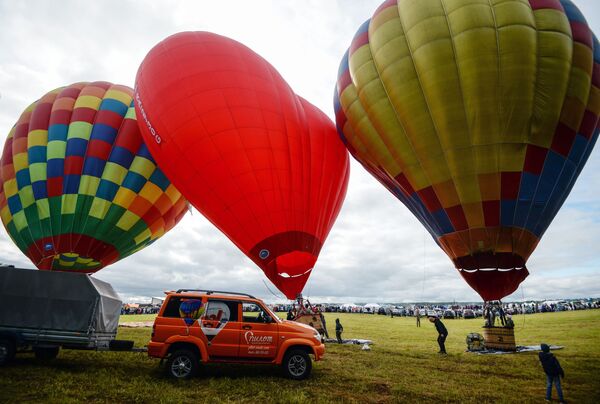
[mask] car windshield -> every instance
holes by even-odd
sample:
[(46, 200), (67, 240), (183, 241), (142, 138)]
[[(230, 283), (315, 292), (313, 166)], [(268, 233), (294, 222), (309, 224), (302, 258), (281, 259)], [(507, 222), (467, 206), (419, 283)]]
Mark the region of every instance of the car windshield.
[(266, 311), (267, 311), (276, 322), (281, 322), (282, 320), (276, 315), (274, 311), (273, 311), (267, 306), (265, 306)]

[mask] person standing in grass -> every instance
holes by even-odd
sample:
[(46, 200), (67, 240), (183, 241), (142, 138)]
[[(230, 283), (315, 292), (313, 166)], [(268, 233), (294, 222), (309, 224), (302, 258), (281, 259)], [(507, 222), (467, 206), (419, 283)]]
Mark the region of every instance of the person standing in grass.
[(323, 333), (326, 338), (329, 339), (329, 337), (326, 325), (326, 320), (324, 315), (322, 311), (318, 313), (319, 314), (321, 321), (323, 329)]
[(547, 378), (546, 391), (546, 401), (550, 401), (552, 393), (552, 386), (554, 383), (558, 396), (561, 403), (564, 401), (560, 378), (564, 378), (564, 372), (557, 358), (550, 352), (550, 347), (546, 344), (543, 343), (540, 345), (542, 352), (539, 353), (539, 359)]
[(343, 343), (341, 336), (343, 332), (343, 327), (338, 318), (337, 320), (336, 318), (336, 337), (339, 344)]
[(420, 311), (418, 307), (417, 306), (415, 311), (416, 319), (416, 326), (419, 327), (420, 327)]
[(434, 324), (439, 335), (437, 341), (441, 350), (437, 353), (443, 354), (447, 354), (445, 347), (445, 341), (447, 337), (448, 333), (447, 329), (446, 328), (440, 319), (436, 316), (437, 317), (430, 316), (428, 320)]

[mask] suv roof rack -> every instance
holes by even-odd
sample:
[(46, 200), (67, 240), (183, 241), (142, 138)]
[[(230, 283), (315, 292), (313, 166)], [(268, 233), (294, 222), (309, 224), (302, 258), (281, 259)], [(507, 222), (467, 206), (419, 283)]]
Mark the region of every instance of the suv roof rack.
[(199, 289), (178, 289), (176, 293), (189, 292), (204, 292), (208, 295), (210, 295), (216, 293), (222, 294), (235, 295), (246, 296), (253, 299), (257, 299), (255, 297), (249, 294), (243, 293), (224, 291), (209, 290)]

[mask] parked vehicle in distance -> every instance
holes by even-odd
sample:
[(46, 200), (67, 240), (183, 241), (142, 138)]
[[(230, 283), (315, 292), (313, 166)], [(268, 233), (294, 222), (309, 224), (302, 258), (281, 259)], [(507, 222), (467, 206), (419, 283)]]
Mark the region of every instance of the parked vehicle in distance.
[(443, 314), (443, 318), (446, 319), (454, 319), (456, 317), (455, 313), (451, 310), (445, 310)]
[(471, 309), (465, 309), (463, 312), (463, 318), (466, 319), (472, 319), (476, 318), (476, 316), (473, 310)]
[(256, 363), (281, 365), (286, 376), (292, 379), (299, 380), (307, 378), (311, 371), (312, 363), (309, 355), (313, 355), (315, 360), (320, 360), (324, 356), (325, 348), (320, 335), (313, 327), (293, 321), (281, 320), (259, 299), (243, 293), (183, 289), (176, 292), (169, 292), (163, 305), (154, 322), (151, 340), (148, 345), (148, 353), (151, 357), (167, 359), (166, 372), (171, 378), (186, 379), (195, 375), (201, 363)]

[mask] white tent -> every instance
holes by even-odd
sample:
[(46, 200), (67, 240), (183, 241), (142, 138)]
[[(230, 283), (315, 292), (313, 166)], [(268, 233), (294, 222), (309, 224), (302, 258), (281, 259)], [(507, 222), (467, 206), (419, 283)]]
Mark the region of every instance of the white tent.
[(368, 312), (373, 313), (377, 312), (381, 306), (379, 304), (373, 303), (369, 303), (364, 306), (364, 311)]
[(340, 306), (340, 309), (344, 311), (351, 311), (355, 310), (360, 307), (355, 304), (351, 303), (345, 303)]

